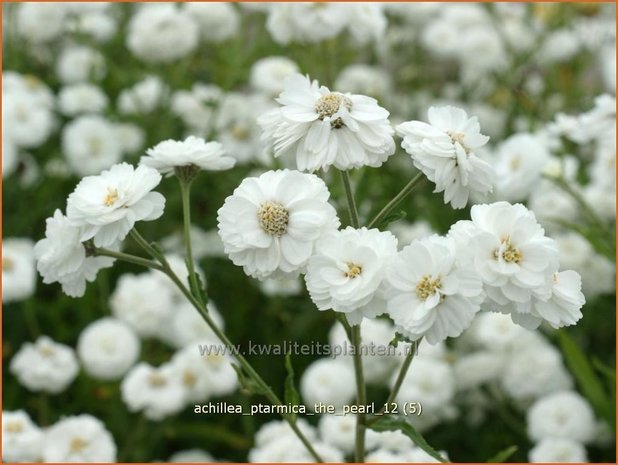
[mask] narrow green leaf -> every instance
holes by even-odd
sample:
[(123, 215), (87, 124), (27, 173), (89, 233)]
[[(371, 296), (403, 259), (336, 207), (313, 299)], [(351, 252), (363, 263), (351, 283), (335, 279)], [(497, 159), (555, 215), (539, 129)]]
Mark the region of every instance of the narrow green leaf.
[(421, 434), (409, 423), (405, 419), (389, 416), (385, 416), (370, 424), (367, 426), (372, 429), (379, 432), (386, 431), (401, 431), (412, 440), (415, 444), (426, 452), (431, 456), (442, 463), (446, 463), (447, 461), (440, 453), (430, 446)]
[[(284, 398), (286, 403), (294, 405), (298, 405), (300, 402), (300, 396), (295, 386), (294, 377), (294, 372), (291, 360), (291, 354), (287, 353), (285, 360), (285, 366), (287, 374), (284, 385)], [(296, 416), (294, 413), (293, 415), (294, 419)]]
[(487, 461), (487, 463), (503, 463), (513, 455), (518, 450), (518, 446), (512, 445), (499, 452)]
[(601, 381), (587, 359), (585, 355), (566, 331), (562, 330), (557, 332), (559, 342), (567, 364), (575, 377), (583, 393), (591, 404), (598, 415), (606, 420), (611, 425), (615, 426), (615, 418), (610, 399)]

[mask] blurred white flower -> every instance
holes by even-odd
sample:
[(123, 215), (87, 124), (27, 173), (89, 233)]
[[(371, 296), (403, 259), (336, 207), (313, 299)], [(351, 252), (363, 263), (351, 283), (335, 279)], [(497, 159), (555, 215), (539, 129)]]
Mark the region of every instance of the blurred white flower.
[(110, 298), (109, 305), (114, 316), (128, 324), (132, 328), (142, 337), (159, 337), (168, 326), (175, 308), (172, 291), (169, 286), (162, 285), (161, 280), (151, 272), (136, 275), (132, 274), (123, 274), (118, 280), (115, 288)]
[(569, 391), (562, 391), (549, 394), (537, 400), (527, 412), (527, 429), (529, 437), (534, 441), (539, 441), (550, 438), (561, 438), (573, 440), (582, 443), (589, 443), (594, 439), (596, 431), (596, 424), (593, 410), (585, 398), (575, 392)]
[(511, 349), (524, 334), (529, 331), (514, 323), (511, 318), (507, 315), (489, 312), (481, 312), (476, 317), (470, 330), (473, 341), (485, 349), (490, 350), (503, 351)]
[(118, 240), (123, 240), (137, 221), (150, 221), (159, 218), (163, 213), (165, 198), (159, 193), (151, 191), (160, 183), (161, 176), (156, 170), (144, 166), (134, 167), (126, 163), (116, 165), (96, 176), (84, 177), (67, 199), (67, 216), (72, 223), (82, 228), (81, 242), (93, 238), (97, 247), (108, 247)]
[(56, 61), (56, 73), (60, 81), (65, 85), (102, 79), (106, 75), (107, 71), (105, 60), (99, 51), (86, 46), (70, 45), (63, 49)]
[(146, 114), (151, 113), (162, 106), (166, 99), (169, 92), (168, 86), (157, 76), (149, 75), (132, 86), (121, 91), (118, 97), (117, 102), (118, 109), (121, 114)]
[(46, 392), (52, 394), (56, 394), (65, 390), (78, 374), (79, 368), (78, 363), (72, 348), (55, 342), (46, 336), (40, 336), (35, 343), (24, 343), (10, 362), (10, 372), (15, 376), (21, 384), (31, 391), (38, 392)]
[(36, 462), (41, 460), (41, 451), (44, 435), (40, 428), (35, 424), (24, 410), (19, 410), (15, 411), (2, 411), (2, 460), (7, 463), (12, 462)]
[(31, 296), (34, 292), (36, 284), (36, 279), (34, 245), (30, 239), (20, 238), (4, 238), (2, 244), (2, 302), (7, 303), (24, 300)]
[(19, 161), (19, 155), (17, 147), (12, 141), (7, 133), (3, 127), (2, 136), (2, 178), (9, 176), (14, 173), (18, 165)]
[(120, 387), (122, 398), (131, 412), (142, 411), (146, 418), (155, 421), (160, 421), (181, 411), (185, 405), (186, 392), (181, 379), (172, 365), (168, 363), (159, 367), (154, 367), (142, 361), (130, 370), (123, 380)]
[(363, 64), (353, 64), (343, 69), (340, 73), (335, 82), (335, 88), (340, 89), (353, 94), (363, 94), (375, 97), (387, 97), (391, 91), (391, 79), (388, 73), (383, 69)]
[(215, 109), (217, 109), (223, 98), (224, 94), (220, 88), (214, 85), (199, 83), (193, 84), (191, 90), (177, 90), (171, 95), (170, 111), (181, 119), (190, 131), (199, 134), (208, 134), (214, 124)]
[(139, 151), (143, 146), (145, 138), (144, 131), (137, 125), (130, 123), (113, 123), (113, 130), (123, 153), (128, 154), (133, 154)]
[(108, 97), (101, 88), (93, 84), (87, 83), (79, 83), (71, 85), (67, 85), (60, 90), (58, 97), (58, 102), (59, 110), (66, 116), (73, 117), (82, 113), (100, 113), (104, 111), (108, 104)]
[(456, 379), (457, 389), (462, 390), (474, 388), (497, 379), (504, 365), (505, 361), (504, 355), (494, 351), (484, 350), (465, 355), (458, 359), (454, 365), (454, 370)]
[(384, 297), (380, 290), (386, 266), (397, 254), (397, 239), (389, 232), (381, 232), (375, 228), (370, 230), (366, 228), (356, 229), (348, 227), (342, 230), (327, 233), (317, 242), (315, 251), (308, 263), (305, 280), (310, 297), (319, 310), (332, 310), (346, 314), (351, 324), (359, 324), (363, 317), (372, 318), (385, 312)]
[(47, 284), (59, 281), (64, 292), (71, 297), (80, 297), (84, 294), (87, 282), (94, 281), (99, 270), (111, 266), (115, 260), (109, 257), (87, 257), (85, 248), (81, 242), (81, 228), (74, 226), (58, 208), (51, 217), (46, 220), (46, 229), (45, 238), (36, 243), (34, 251), (37, 262), (37, 269), (43, 278), (43, 282)]
[[(263, 445), (257, 446), (250, 451), (248, 458), (251, 463), (311, 463), (316, 461), (300, 440), (290, 432), (277, 438)], [(335, 447), (317, 440), (311, 443), (315, 451), (327, 462), (339, 463), (344, 461), (343, 453)]]
[(436, 233), (435, 232), (430, 224), (424, 220), (418, 220), (413, 223), (411, 223), (404, 221), (397, 221), (388, 225), (388, 229), (398, 238), (399, 246), (402, 248), (417, 240), (424, 239)]
[(530, 450), (528, 458), (531, 463), (584, 463), (588, 462), (588, 458), (585, 447), (578, 442), (567, 438), (548, 438), (538, 443)]
[(346, 4), (348, 16), (347, 21), (347, 27), (355, 43), (362, 46), (372, 41), (378, 41), (383, 38), (387, 27), (387, 19), (384, 13), (382, 4), (374, 2), (351, 2)]
[(108, 120), (99, 115), (82, 115), (64, 126), (62, 134), (62, 149), (66, 160), (73, 172), (81, 177), (97, 174), (104, 170), (121, 161), (123, 153), (113, 126)]
[[(192, 344), (175, 353), (170, 363), (175, 371), (175, 376), (181, 380), (186, 392), (187, 402), (203, 402), (213, 397), (227, 395), (235, 391), (238, 386), (238, 381), (236, 372), (232, 366), (232, 360), (226, 356), (213, 353), (202, 355), (196, 344)], [(201, 341), (214, 350), (212, 340)], [(221, 352), (225, 347), (220, 344)]]
[(100, 420), (90, 415), (82, 415), (65, 417), (50, 427), (46, 433), (42, 455), (44, 462), (79, 462), (83, 463), (96, 462), (115, 462), (117, 449), (113, 437)]
[(287, 170), (268, 171), (258, 177), (245, 178), (235, 190), (233, 195), (228, 197), (218, 212), (218, 222), (219, 234), (224, 244), (225, 251), (236, 265), (242, 266), (248, 275), (262, 279), (278, 274), (297, 273), (304, 267), (314, 251), (315, 243), (328, 231), (334, 230), (340, 225), (335, 210), (328, 202), (330, 194), (322, 180), (314, 175)]
[(386, 269), (388, 315), (393, 319), (398, 330), (413, 340), (425, 337), (430, 344), (435, 344), (449, 337), (459, 336), (471, 323), (483, 300), (481, 279), (472, 268), (459, 268), (456, 264), (455, 243), (449, 238), (432, 236), (427, 239), (416, 241), (403, 249)]
[(551, 298), (554, 273), (558, 272), (559, 258), (557, 243), (545, 236), (543, 228), (537, 223), (534, 214), (521, 204), (512, 205), (506, 202), (497, 202), (492, 204), (474, 205), (471, 210), (472, 221), (460, 221), (451, 227), (449, 235), (455, 239), (462, 263), (475, 269), (481, 276), (487, 296), (486, 304), (490, 310), (510, 314), (514, 321), (529, 329), (537, 328), (542, 320), (533, 304), (537, 301), (547, 301)]
[[(263, 424), (256, 433), (254, 439), (255, 445), (258, 447), (262, 447), (274, 442), (283, 437), (295, 437), (295, 434), (288, 423), (284, 420), (274, 420)], [(297, 420), (297, 425), (299, 429), (309, 441), (317, 441), (318, 436), (316, 429), (300, 416)]]
[(16, 23), (18, 33), (27, 41), (37, 45), (53, 41), (61, 36), (64, 31), (67, 10), (66, 3), (54, 3), (28, 2), (18, 5)]
[(545, 63), (554, 63), (565, 62), (571, 59), (580, 51), (582, 45), (574, 30), (565, 28), (552, 31), (546, 36), (538, 52), (539, 56), (539, 60)]
[[(174, 306), (174, 311), (168, 324), (163, 327), (160, 336), (161, 339), (175, 348), (180, 349), (189, 346), (196, 347), (194, 343), (208, 341), (217, 345), (220, 341), (209, 326), (195, 309), (195, 308), (183, 299), (182, 301)], [(209, 315), (216, 325), (222, 330), (224, 329), (224, 323), (223, 319), (212, 301), (209, 301), (207, 305)]]
[(457, 107), (446, 106), (444, 107), (431, 107), (428, 112), (429, 124), (419, 121), (412, 121), (403, 123), (396, 127), (398, 133), (403, 139), (402, 146), (412, 158), (415, 166), (425, 174), (427, 178), (436, 184), (435, 192), (444, 192), (444, 203), (450, 203), (455, 208), (463, 208), (467, 203), (470, 192), (485, 194), (491, 192), (494, 180), (494, 174), (491, 166), (473, 152), (486, 144), (489, 138), (480, 133), (480, 127), (476, 117), (469, 117), (465, 111)]
[(260, 287), (263, 293), (271, 297), (278, 296), (292, 296), (299, 295), (303, 289), (303, 284), (299, 278), (294, 277), (292, 278), (279, 278), (281, 279), (274, 278), (266, 279), (260, 282)]
[(31, 148), (39, 147), (48, 139), (52, 132), (55, 122), (51, 106), (45, 103), (34, 93), (24, 90), (14, 90), (7, 92), (3, 91), (2, 108), (2, 117), (3, 127), (10, 136), (11, 141), (18, 147)]
[(297, 64), (289, 58), (282, 56), (270, 56), (256, 61), (252, 64), (250, 75), (250, 83), (253, 88), (271, 97), (275, 97), (285, 90), (285, 81), (291, 76), (298, 73), (299, 69)]
[(340, 415), (332, 414), (323, 414), (320, 418), (318, 425), (320, 436), (325, 442), (347, 454), (351, 454), (354, 450), (355, 444), (355, 431), (357, 418), (355, 414)]
[(497, 200), (504, 200), (513, 202), (526, 200), (531, 193), (538, 187), (542, 172), (549, 159), (549, 153), (542, 140), (534, 135), (525, 133), (519, 133), (511, 136), (499, 145), (497, 149), (497, 157), (494, 163), (495, 175), (495, 196)]
[(338, 359), (321, 358), (309, 365), (302, 375), (300, 382), (300, 391), (305, 404), (309, 410), (313, 409), (314, 404), (322, 403), (328, 405), (333, 405), (339, 410), (342, 406), (347, 404), (353, 400), (356, 393), (354, 369), (351, 365)]
[(238, 13), (232, 4), (225, 2), (188, 2), (184, 4), (183, 11), (195, 21), (199, 27), (199, 32), (203, 40), (210, 42), (222, 42), (235, 36), (238, 32), (240, 24), (240, 19)]
[(284, 45), (290, 42), (302, 42), (314, 43), (337, 36), (345, 27), (348, 21), (348, 10), (347, 5), (338, 3), (320, 2), (313, 2), (299, 3), (292, 2), (288, 3), (274, 3), (270, 5), (266, 26), (274, 41)]
[(127, 48), (138, 58), (148, 63), (166, 63), (174, 61), (187, 55), (194, 51), (199, 41), (199, 27), (192, 17), (186, 11), (179, 9), (177, 5), (169, 3), (163, 4), (155, 4), (151, 3), (142, 5), (134, 13), (129, 23), (126, 40)]
[(215, 141), (206, 142), (204, 139), (192, 136), (190, 136), (183, 141), (169, 140), (162, 141), (146, 151), (147, 156), (142, 156), (140, 160), (140, 165), (144, 165), (156, 169), (162, 174), (171, 174), (175, 168), (180, 167), (194, 166), (203, 170), (214, 171), (218, 171), (230, 169), (234, 166), (235, 162), (234, 158), (227, 156), (221, 144)]
[(140, 352), (140, 341), (132, 329), (120, 320), (113, 318), (107, 317), (95, 321), (88, 325), (81, 333), (78, 340), (77, 349), (78, 356), (86, 372), (94, 378), (104, 380), (114, 380), (122, 377), (137, 360)]
[(296, 155), (297, 168), (302, 171), (314, 171), (321, 168), (325, 169), (332, 165), (339, 169), (344, 170), (363, 166), (380, 167), (394, 151), (395, 145), (392, 136), (393, 130), (388, 120), (389, 112), (378, 105), (375, 99), (361, 95), (345, 94), (331, 91), (324, 86), (320, 87), (317, 82), (296, 73), (286, 81), (285, 89), (276, 100), (282, 107), (274, 109), (258, 118), (258, 122), (264, 131), (263, 139), (273, 144), (275, 157)]
[(189, 449), (185, 450), (179, 451), (171, 455), (168, 460), (169, 463), (212, 463), (216, 462), (215, 458), (207, 452), (201, 449)]

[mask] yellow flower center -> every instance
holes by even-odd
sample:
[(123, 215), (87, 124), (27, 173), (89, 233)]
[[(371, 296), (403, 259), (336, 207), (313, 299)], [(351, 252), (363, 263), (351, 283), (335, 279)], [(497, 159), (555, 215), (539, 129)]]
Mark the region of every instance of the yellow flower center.
[(189, 387), (193, 387), (196, 383), (197, 379), (196, 375), (192, 372), (188, 370), (185, 370), (183, 374), (182, 381), (185, 386)]
[(104, 199), (104, 205), (108, 207), (112, 206), (116, 201), (119, 197), (118, 190), (115, 188), (111, 188), (111, 187), (107, 189), (107, 194)]
[(70, 453), (75, 454), (82, 452), (87, 446), (88, 442), (82, 438), (76, 437), (71, 440), (70, 447)]
[(465, 135), (462, 133), (458, 133), (450, 131), (446, 131), (451, 140), (453, 144), (457, 143), (461, 145), (466, 153), (466, 155), (469, 151), (468, 147), (464, 144)]
[(269, 235), (279, 237), (283, 235), (287, 230), (289, 219), (289, 212), (283, 205), (277, 202), (267, 201), (262, 203), (257, 214), (260, 227)]
[(167, 383), (167, 381), (165, 377), (157, 373), (151, 373), (148, 378), (148, 382), (152, 387), (157, 388), (165, 386)]
[(346, 277), (353, 279), (360, 275), (362, 272), (362, 266), (356, 264), (352, 262), (347, 262), (346, 264), (348, 268), (348, 270), (344, 273)]
[(430, 275), (424, 275), (418, 283), (417, 283), (415, 291), (419, 299), (425, 300), (437, 292), (437, 290), (441, 288), (441, 281), (440, 277), (434, 278)]
[(248, 128), (247, 127), (243, 125), (238, 124), (234, 126), (233, 126), (230, 132), (232, 137), (237, 140), (242, 141), (246, 141), (248, 140), (250, 136), (250, 132)]
[(55, 352), (53, 348), (48, 346), (44, 346), (39, 348), (39, 352), (41, 355), (42, 356), (46, 358), (51, 357), (53, 356)]
[(6, 424), (4, 430), (8, 433), (20, 433), (24, 430), (23, 423), (20, 421), (11, 421)]
[(2, 260), (2, 270), (5, 271), (10, 271), (13, 269), (14, 265), (14, 261), (11, 259), (7, 257), (3, 257)]
[[(330, 93), (323, 96), (315, 103), (315, 109), (319, 116), (320, 121), (337, 113), (342, 105), (349, 111), (352, 107), (352, 103), (350, 99), (344, 95), (339, 93)], [(343, 126), (343, 122), (341, 118), (337, 118), (331, 122), (331, 127), (335, 128), (339, 128)]]
[(523, 258), (523, 255), (519, 249), (511, 244), (510, 237), (506, 235), (502, 240), (500, 247), (494, 251), (494, 258), (499, 259), (501, 255), (501, 258), (508, 263), (515, 263), (519, 264)]

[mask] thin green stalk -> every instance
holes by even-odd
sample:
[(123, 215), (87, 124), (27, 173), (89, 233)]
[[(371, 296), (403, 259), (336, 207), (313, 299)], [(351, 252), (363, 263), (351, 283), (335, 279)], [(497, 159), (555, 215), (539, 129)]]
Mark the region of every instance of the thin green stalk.
[(424, 179), (422, 172), (418, 172), (412, 179), (371, 221), (368, 226), (369, 229), (375, 226), (379, 226), (379, 224), (401, 201)]
[(359, 221), (359, 217), (351, 186), (349, 175), (347, 171), (340, 171), (342, 180), (344, 187), (345, 192), (348, 206), (350, 218), (350, 223), (352, 227), (357, 228), (360, 226)]
[[(400, 390), (404, 380), (405, 379), (410, 366), (418, 350), (418, 346), (421, 342), (422, 338), (415, 342), (411, 350), (406, 356), (397, 376), (395, 383), (384, 405), (390, 406), (390, 404), (394, 402)], [(384, 413), (386, 407), (383, 407), (378, 414), (368, 420), (368, 423), (371, 423), (379, 419)]]
[[(367, 404), (366, 386), (364, 380), (361, 351), (361, 338), (360, 325), (356, 325), (351, 328), (352, 343), (354, 347), (353, 361), (354, 365), (357, 390), (357, 405), (364, 406)], [(363, 463), (365, 458), (365, 440), (366, 418), (366, 413), (359, 413), (357, 416), (355, 436), (355, 461), (358, 463)]]
[[(199, 282), (195, 270), (194, 259), (192, 249), (191, 233), (190, 198), (190, 193), (191, 181), (186, 181), (180, 178), (179, 180), (181, 191), (183, 214), (183, 229), (186, 252), (186, 259), (189, 276), (189, 280), (191, 284), (191, 288), (195, 290), (199, 289)], [(202, 299), (200, 292), (195, 292), (197, 298), (201, 303)]]
[(154, 261), (137, 256), (121, 252), (119, 252), (103, 248), (94, 248), (94, 256), (105, 256), (113, 258), (138, 265), (147, 267), (148, 268), (163, 271), (163, 267)]
[[(160, 254), (134, 229), (130, 233), (144, 250), (154, 258), (159, 260), (161, 264), (160, 270), (168, 276), (181, 292), (196, 309), (213, 332), (222, 343), (229, 347), (233, 347), (233, 344), (211, 318), (205, 305), (193, 295)], [(247, 374), (260, 388), (269, 401), (276, 405), (283, 405), (283, 403), (264, 380), (253, 368), (249, 362), (240, 354), (235, 354), (236, 360)], [(323, 460), (299, 428), (294, 419), (288, 415), (282, 415), (283, 419), (287, 422), (298, 437), (315, 460), (321, 463)]]

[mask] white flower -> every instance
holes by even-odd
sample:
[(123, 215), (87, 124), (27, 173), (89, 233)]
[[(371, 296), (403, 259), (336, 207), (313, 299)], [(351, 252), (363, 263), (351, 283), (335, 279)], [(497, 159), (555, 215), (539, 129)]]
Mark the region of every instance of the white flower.
[(18, 165), (19, 161), (19, 155), (18, 150), (16, 144), (12, 141), (4, 128), (3, 127), (2, 136), (2, 178), (8, 177), (14, 173)]
[(428, 222), (424, 220), (418, 220), (413, 223), (402, 221), (396, 221), (388, 226), (389, 230), (397, 237), (400, 247), (408, 245), (414, 241), (420, 239), (424, 239), (436, 233)]
[(388, 95), (391, 89), (391, 80), (389, 74), (383, 69), (363, 64), (354, 64), (343, 69), (335, 82), (335, 88), (344, 90), (347, 92), (364, 94), (376, 97), (383, 97)]
[(479, 351), (465, 355), (457, 360), (454, 365), (454, 369), (458, 390), (474, 388), (491, 381), (497, 379), (504, 365), (505, 361), (504, 356), (498, 352), (488, 351)]
[(41, 448), (44, 435), (39, 427), (34, 424), (26, 412), (22, 410), (16, 411), (2, 411), (2, 458), (3, 462), (36, 462), (41, 460)]
[(161, 280), (154, 274), (149, 272), (137, 275), (125, 274), (120, 277), (110, 299), (109, 304), (114, 316), (128, 324), (142, 337), (159, 337), (168, 326), (174, 310), (173, 292), (169, 286), (162, 285)]
[(150, 75), (128, 88), (123, 90), (119, 95), (117, 101), (118, 110), (122, 114), (145, 114), (152, 113), (163, 105), (169, 91), (167, 85), (157, 76)]
[(577, 393), (569, 391), (563, 391), (550, 394), (536, 401), (527, 412), (527, 429), (529, 437), (536, 442), (549, 438), (561, 438), (568, 439), (583, 443), (589, 443), (595, 438), (596, 424), (593, 410), (587, 401)]
[(67, 11), (66, 3), (48, 3), (32, 2), (18, 5), (17, 15), (15, 19), (18, 33), (26, 40), (34, 44), (43, 44), (54, 40), (60, 37), (64, 30)]
[(349, 364), (337, 359), (336, 360), (323, 358), (314, 362), (306, 369), (301, 378), (300, 383), (300, 392), (309, 410), (313, 409), (314, 404), (321, 403), (333, 405), (338, 409), (352, 401), (356, 393), (353, 367)]
[(36, 283), (35, 260), (32, 240), (27, 239), (15, 238), (5, 238), (2, 243), (2, 302), (6, 303), (23, 300), (31, 296), (34, 292)]
[(79, 83), (63, 87), (59, 93), (58, 98), (58, 105), (60, 110), (64, 115), (72, 117), (82, 113), (100, 113), (104, 111), (108, 104), (108, 97), (98, 86), (87, 83)]
[[(193, 306), (183, 299), (180, 303), (175, 304), (171, 319), (162, 329), (160, 336), (161, 339), (175, 348), (180, 349), (194, 344), (193, 343), (201, 341), (209, 341), (212, 343), (220, 343), (220, 341), (212, 330)], [(213, 302), (209, 301), (207, 305), (208, 312), (215, 325), (222, 330), (224, 329), (224, 322), (220, 314), (217, 310)]]
[(120, 378), (138, 360), (140, 349), (140, 341), (134, 332), (120, 320), (107, 317), (95, 321), (87, 326), (80, 335), (77, 346), (77, 352), (86, 372), (95, 378), (103, 380), (114, 380)]
[(64, 126), (62, 134), (62, 147), (64, 155), (71, 169), (81, 177), (97, 174), (104, 170), (121, 161), (123, 153), (112, 124), (102, 116), (96, 115), (85, 115), (77, 118)]
[(315, 2), (299, 3), (292, 2), (288, 3), (274, 3), (270, 5), (266, 26), (273, 39), (280, 44), (286, 44), (293, 41), (314, 43), (337, 36), (344, 28), (348, 21), (348, 5), (325, 2)]
[(186, 391), (179, 376), (171, 364), (166, 364), (157, 368), (142, 362), (137, 365), (126, 375), (121, 384), (121, 392), (123, 401), (127, 404), (128, 409), (133, 412), (140, 411), (150, 420), (159, 421), (166, 417), (180, 412), (185, 405)]
[(197, 47), (199, 39), (199, 27), (188, 13), (179, 9), (174, 4), (146, 4), (137, 10), (129, 22), (127, 36), (127, 48), (138, 58), (149, 63), (165, 63), (174, 61), (189, 54)]
[(552, 295), (548, 300), (544, 301), (539, 299), (534, 301), (534, 310), (539, 316), (550, 324), (555, 329), (565, 326), (573, 325), (582, 318), (582, 314), (581, 309), (585, 303), (585, 298), (581, 290), (582, 281), (580, 276), (577, 272), (570, 270), (554, 273), (552, 280)]
[(114, 133), (121, 147), (123, 153), (129, 154), (133, 154), (139, 151), (143, 147), (145, 136), (144, 131), (137, 125), (130, 123), (115, 123), (113, 126)]
[(482, 278), (488, 299), (489, 310), (510, 313), (513, 321), (529, 329), (537, 328), (542, 320), (533, 305), (537, 300), (546, 301), (551, 298), (554, 273), (558, 271), (558, 250), (556, 242), (545, 236), (543, 228), (538, 224), (533, 213), (520, 204), (511, 205), (505, 201), (491, 204), (476, 205), (471, 208), (471, 221), (460, 221), (451, 228), (449, 235), (455, 238), (462, 262), (476, 270)]
[[(249, 459), (250, 463), (311, 463), (316, 462), (314, 458), (300, 440), (296, 436), (287, 435), (265, 445), (252, 449), (249, 453)], [(332, 446), (323, 442), (316, 441), (311, 443), (313, 448), (317, 453), (325, 462), (334, 463), (339, 463), (344, 461), (343, 453), (339, 450)]]
[(56, 394), (65, 390), (78, 374), (79, 367), (73, 349), (65, 345), (56, 343), (46, 336), (40, 336), (35, 343), (25, 343), (11, 360), (10, 367), (11, 373), (16, 376), (19, 382), (29, 390), (37, 392), (41, 391)]
[[(197, 344), (193, 344), (175, 353), (170, 363), (175, 371), (175, 376), (181, 380), (186, 392), (187, 402), (203, 402), (214, 396), (221, 396), (230, 394), (235, 391), (238, 386), (238, 381), (236, 372), (232, 366), (232, 361), (229, 357), (215, 353), (212, 341), (202, 341), (204, 345), (208, 345), (214, 352), (202, 355)], [(224, 345), (220, 345), (221, 353), (224, 349)]]
[(296, 74), (286, 80), (285, 90), (280, 95), (277, 101), (281, 106), (261, 116), (258, 121), (264, 132), (263, 139), (273, 143), (275, 157), (295, 154), (297, 167), (300, 171), (313, 171), (333, 165), (342, 170), (364, 166), (379, 167), (394, 153), (395, 145), (392, 137), (393, 131), (388, 120), (389, 112), (378, 105), (375, 99), (361, 95), (345, 94), (331, 91), (306, 77)]
[(276, 278), (266, 279), (260, 283), (260, 288), (265, 295), (273, 297), (276, 296), (293, 296), (298, 295), (302, 292), (303, 288), (302, 282), (298, 278), (295, 277), (291, 278), (282, 278), (278, 279)]
[(159, 193), (151, 191), (160, 183), (161, 176), (156, 170), (144, 166), (134, 167), (126, 163), (116, 165), (96, 176), (89, 176), (82, 179), (67, 201), (67, 216), (71, 222), (83, 228), (81, 241), (94, 238), (94, 244), (98, 247), (111, 246), (116, 240), (123, 240), (137, 221), (149, 221), (157, 219), (162, 215), (166, 199)]
[(403, 249), (386, 270), (388, 313), (398, 328), (407, 336), (415, 341), (424, 335), (430, 344), (435, 344), (449, 337), (459, 336), (471, 323), (483, 300), (481, 279), (473, 270), (457, 267), (455, 261), (455, 246), (452, 240), (435, 236), (415, 242)]
[[(284, 420), (275, 420), (263, 424), (255, 434), (254, 441), (257, 447), (262, 447), (274, 442), (284, 437), (296, 437), (295, 434), (289, 424)], [(318, 436), (315, 428), (307, 422), (304, 418), (300, 417), (297, 421), (298, 428), (305, 436), (310, 441), (316, 441)]]
[(359, 45), (365, 45), (372, 40), (376, 42), (383, 38), (387, 27), (387, 20), (383, 10), (383, 5), (379, 3), (365, 2), (350, 2), (347, 6), (349, 17), (347, 27), (354, 41)]
[(330, 309), (347, 314), (351, 324), (358, 324), (363, 317), (372, 318), (385, 311), (382, 293), (378, 291), (381, 285), (386, 265), (397, 254), (397, 239), (391, 233), (367, 228), (356, 229), (349, 227), (345, 229), (326, 234), (317, 242), (315, 252), (308, 262), (305, 280), (312, 300), (319, 310), (326, 310)]
[(3, 91), (2, 110), (2, 118), (3, 124), (10, 136), (12, 142), (18, 147), (31, 148), (38, 147), (44, 143), (49, 137), (54, 127), (54, 116), (51, 110), (51, 106), (43, 102), (35, 93), (22, 89), (12, 90), (7, 92)]
[(222, 42), (235, 36), (238, 31), (240, 22), (239, 15), (232, 4), (225, 2), (188, 2), (184, 4), (184, 11), (198, 24), (201, 37), (205, 40), (211, 42)]
[(480, 133), (480, 127), (476, 117), (469, 117), (463, 109), (450, 106), (431, 107), (428, 112), (429, 124), (419, 121), (412, 121), (403, 123), (396, 127), (397, 132), (403, 139), (402, 146), (411, 156), (415, 166), (425, 174), (427, 178), (436, 184), (435, 192), (444, 192), (444, 203), (450, 203), (455, 208), (463, 208), (467, 203), (470, 192), (485, 194), (491, 191), (494, 179), (493, 169), (488, 163), (475, 154), (475, 151), (486, 144), (489, 138)]
[(588, 462), (588, 458), (585, 447), (578, 442), (570, 439), (562, 438), (548, 438), (538, 443), (529, 451), (529, 459), (531, 463), (584, 463)]
[(543, 169), (549, 161), (549, 152), (541, 139), (531, 134), (519, 133), (510, 137), (497, 147), (497, 157), (494, 164), (495, 174), (495, 195), (497, 199), (513, 202), (525, 200), (538, 186)]
[(318, 427), (321, 437), (329, 444), (341, 450), (346, 454), (350, 454), (354, 451), (355, 441), (355, 431), (357, 418), (355, 414), (340, 415), (332, 414), (325, 414), (320, 417)]
[(64, 84), (73, 84), (90, 81), (91, 79), (100, 80), (106, 75), (107, 70), (104, 58), (99, 51), (89, 47), (81, 46), (71, 45), (62, 50), (56, 61), (56, 73), (60, 81)]
[(112, 436), (100, 420), (92, 416), (85, 415), (66, 417), (50, 427), (45, 436), (45, 440), (42, 454), (44, 462), (79, 462), (83, 463), (96, 462), (115, 462), (117, 449)]
[(219, 234), (224, 244), (225, 251), (236, 265), (242, 266), (248, 275), (262, 279), (271, 276), (274, 272), (287, 273), (296, 273), (304, 267), (314, 251), (315, 242), (326, 232), (335, 229), (340, 225), (334, 209), (328, 202), (329, 193), (323, 181), (314, 175), (285, 170), (268, 171), (257, 178), (253, 177), (244, 179), (218, 211)]
[(37, 262), (37, 269), (43, 278), (43, 282), (47, 284), (59, 281), (64, 292), (71, 297), (80, 297), (84, 294), (87, 282), (94, 281), (99, 270), (111, 266), (115, 260), (109, 257), (87, 257), (85, 248), (81, 242), (81, 229), (75, 226), (57, 209), (52, 217), (46, 219), (46, 237), (37, 242), (34, 251)]
[(506, 363), (500, 380), (502, 388), (512, 398), (523, 401), (529, 401), (552, 392), (568, 389), (572, 387), (572, 379), (563, 364), (561, 354), (551, 344), (545, 343), (541, 344), (534, 344), (521, 347), (513, 351)]
[(512, 320), (508, 315), (486, 312), (481, 312), (476, 317), (470, 330), (474, 342), (484, 348), (490, 350), (502, 351), (510, 349), (519, 339), (523, 337), (527, 330), (516, 324)]
[(140, 160), (140, 165), (144, 165), (157, 169), (160, 173), (165, 174), (171, 173), (176, 167), (189, 166), (196, 166), (204, 170), (217, 171), (230, 169), (234, 166), (235, 162), (234, 158), (225, 155), (225, 151), (220, 143), (212, 141), (207, 143), (204, 139), (192, 136), (190, 136), (183, 141), (166, 140), (147, 150), (147, 156), (142, 156)]
[(218, 87), (214, 85), (209, 85), (198, 82), (194, 84), (190, 90), (177, 90), (171, 95), (170, 111), (181, 119), (184, 124), (194, 133), (201, 134), (205, 134), (209, 131), (213, 124), (214, 111), (218, 106), (223, 98), (223, 91)]
[(255, 61), (251, 68), (250, 83), (253, 88), (266, 94), (273, 97), (284, 91), (285, 85), (285, 81), (291, 76), (299, 72), (298, 65), (287, 57), (281, 56), (271, 56)]

